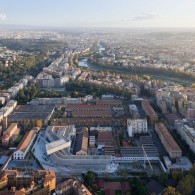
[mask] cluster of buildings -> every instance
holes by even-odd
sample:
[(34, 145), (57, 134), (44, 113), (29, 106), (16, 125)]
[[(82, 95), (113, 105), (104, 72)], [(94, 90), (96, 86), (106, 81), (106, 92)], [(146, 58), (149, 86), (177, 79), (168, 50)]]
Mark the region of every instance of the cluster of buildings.
[(169, 86), (159, 89), (156, 93), (156, 99), (158, 107), (160, 108), (165, 117), (168, 124), (172, 126), (172, 128), (175, 128), (178, 134), (180, 134), (181, 138), (187, 143), (192, 151), (195, 152), (195, 146), (194, 142), (195, 132), (195, 122), (194, 124), (195, 118), (195, 92), (193, 87), (184, 87), (180, 85), (173, 85)]
[(40, 127), (44, 124), (47, 124), (48, 122), (51, 118), (53, 114), (55, 109), (55, 105), (18, 105), (14, 110), (14, 112), (10, 115), (8, 117), (8, 122), (10, 123), (14, 122), (24, 126), (25, 127)]
[(67, 105), (65, 108), (65, 112), (67, 112), (67, 115), (76, 118), (80, 117), (84, 118), (93, 117), (91, 118), (98, 117), (112, 117), (112, 113), (111, 106), (107, 105), (86, 105), (82, 104), (80, 105)]
[(0, 110), (0, 121), (7, 117), (13, 112), (17, 105), (17, 101), (13, 100), (16, 96), (20, 90), (21, 90), (28, 85), (29, 81), (30, 81), (34, 78), (31, 76), (26, 76), (17, 83), (10, 88), (5, 91), (1, 92), (0, 93), (0, 105), (4, 105)]
[(81, 97), (75, 98), (64, 97), (60, 98), (40, 98), (32, 99), (30, 103), (29, 101), (27, 104), (32, 105), (57, 105), (59, 107), (63, 107), (65, 105), (76, 105), (92, 101), (93, 100), (93, 96), (89, 95), (86, 96), (82, 98)]
[(78, 68), (74, 68), (73, 66), (69, 66), (68, 59), (68, 58), (70, 54), (68, 51), (67, 53), (58, 58), (54, 61), (47, 67), (44, 67), (42, 72), (38, 74), (35, 80), (36, 83), (42, 88), (62, 88), (66, 86), (64, 85), (70, 81), (68, 80), (73, 80), (77, 79), (80, 74), (81, 74), (81, 70)]
[(56, 186), (56, 190), (55, 191), (56, 195), (64, 195), (62, 194), (71, 195), (92, 195), (92, 193), (87, 189), (85, 185), (82, 184), (82, 183), (75, 179), (69, 179), (61, 183)]
[(20, 142), (13, 154), (13, 159), (18, 160), (22, 160), (24, 159), (26, 155), (33, 143), (36, 137), (36, 130), (32, 129), (33, 130), (28, 131), (24, 136), (22, 140)]
[(195, 153), (195, 122), (194, 120), (190, 120), (184, 119), (182, 120), (176, 120), (175, 123), (175, 127), (178, 133), (180, 134), (182, 139), (185, 140), (185, 141), (189, 146), (191, 150)]
[(55, 192), (56, 184), (56, 176), (54, 171), (52, 170), (38, 170), (30, 172), (23, 172), (16, 170), (6, 170), (0, 172), (0, 186), (1, 194), (18, 194), (22, 195), (29, 194), (34, 194), (38, 195), (45, 194), (51, 194), (51, 192)]
[[(18, 136), (20, 132), (17, 123), (25, 127), (38, 126), (46, 125), (50, 121), (52, 125), (47, 127), (45, 134), (40, 140), (40, 143), (44, 138), (42, 154), (46, 158), (48, 157), (60, 167), (66, 168), (69, 170), (75, 170), (81, 173), (90, 169), (101, 171), (105, 171), (108, 165), (113, 163), (141, 161), (151, 160), (152, 161), (160, 161), (158, 149), (149, 131), (148, 125), (155, 127), (155, 131), (160, 139), (166, 151), (171, 159), (178, 159), (182, 157), (182, 152), (164, 124), (159, 122), (157, 114), (147, 99), (140, 99), (140, 107), (142, 111), (134, 104), (129, 105), (127, 109), (123, 101), (123, 97), (116, 98), (112, 95), (104, 95), (100, 98), (95, 99), (90, 95), (83, 98), (70, 98), (66, 97), (58, 98), (37, 98), (32, 100), (26, 105), (21, 105), (17, 106), (17, 102), (11, 99), (33, 79), (28, 75), (5, 92), (1, 92), (0, 97), (0, 104), (5, 105), (0, 111), (0, 118), (3, 122), (3, 124), (7, 123), (7, 116), (10, 123), (12, 122), (11, 126), (4, 131), (0, 130), (2, 146), (11, 146)], [(165, 116), (170, 119), (173, 118), (172, 124), (180, 135), (189, 145), (191, 150), (195, 153), (195, 126), (194, 122), (195, 116), (195, 91), (190, 88), (185, 88), (179, 85), (171, 86), (160, 88), (157, 82), (145, 81), (141, 80), (125, 79), (119, 75), (102, 72), (89, 72), (70, 66), (69, 61), (70, 55), (87, 53), (92, 45), (92, 38), (90, 35), (82, 34), (83, 39), (69, 35), (65, 35), (72, 41), (68, 43), (69, 50), (53, 62), (47, 67), (35, 78), (34, 82), (42, 88), (64, 88), (66, 84), (71, 80), (78, 80), (103, 86), (112, 87), (117, 90), (121, 89), (131, 95), (132, 99), (139, 97), (142, 89), (152, 89), (155, 94), (157, 105)], [(37, 194), (48, 193), (56, 189), (56, 194), (91, 194), (84, 186), (74, 179), (67, 180), (56, 187), (56, 180), (55, 173), (51, 171), (35, 171), (31, 173), (25, 173), (14, 171), (4, 171), (0, 177), (0, 188), (4, 189), (7, 194), (12, 192)], [(176, 67), (179, 70), (185, 70), (191, 67), (190, 63), (178, 64), (178, 60), (173, 58), (169, 59), (168, 55), (165, 51), (154, 57), (155, 53), (150, 54), (143, 54), (142, 48), (129, 48), (125, 46), (131, 42), (135, 45), (137, 40), (128, 40), (119, 47), (114, 40), (107, 41), (109, 50), (99, 48), (100, 57), (98, 62), (125, 66), (154, 67), (172, 69)], [(37, 133), (37, 129), (32, 129), (26, 133), (21, 141), (14, 151), (12, 157), (15, 160), (24, 160), (35, 140)], [(56, 109), (67, 120), (59, 125), (55, 125), (55, 119), (51, 120)], [(97, 126), (102, 124), (100, 120), (109, 122), (110, 124), (117, 124), (116, 128)], [(116, 122), (124, 119), (127, 129), (124, 133), (120, 128), (121, 123)], [(175, 117), (171, 114), (179, 114), (187, 120), (175, 120), (180, 118)], [(58, 37), (54, 34), (53, 39), (62, 39), (63, 35)], [(91, 124), (97, 122), (96, 127), (91, 127)], [(57, 115), (56, 121), (59, 122), (61, 118)], [(81, 124), (82, 128), (75, 128)], [(143, 45), (148, 43), (141, 41)], [(74, 125), (68, 125), (68, 121)], [(37, 149), (36, 143), (33, 149)], [(135, 138), (138, 133), (137, 140)], [(39, 156), (36, 158), (43, 158)]]
[[(83, 127), (81, 131), (72, 126), (49, 126), (46, 131), (46, 140), (48, 141), (46, 144), (46, 151), (50, 158), (56, 162), (60, 166), (66, 165), (66, 168), (73, 170), (79, 171), (83, 170), (94, 169), (94, 165), (98, 171), (103, 171), (106, 169), (111, 172), (111, 168), (107, 168), (109, 164), (116, 163), (124, 161), (130, 162), (138, 160), (142, 161), (148, 159), (159, 162), (159, 154), (151, 136), (140, 136), (139, 144), (136, 144), (136, 146), (131, 146), (125, 145), (120, 147), (120, 153), (117, 152), (115, 143), (115, 139), (113, 131), (111, 127), (91, 127), (89, 128)], [(82, 168), (78, 165), (82, 163)]]
[[(153, 108), (150, 104), (148, 100), (142, 99), (141, 98), (134, 101), (139, 105), (139, 110), (136, 104), (130, 104), (129, 107), (131, 118), (127, 119), (127, 132), (129, 137), (134, 137), (136, 133), (137, 134), (144, 134), (148, 133), (151, 134), (151, 132), (148, 132), (148, 124), (150, 125), (150, 129), (154, 127), (155, 131), (160, 139), (163, 146), (171, 159), (181, 159), (182, 155), (182, 151), (164, 124), (159, 122), (157, 113), (155, 112)], [(140, 109), (142, 109), (147, 119), (142, 117), (141, 118)], [(126, 148), (124, 149), (123, 150), (123, 154), (126, 150), (129, 151), (131, 155), (132, 154), (132, 150), (131, 152)], [(154, 147), (153, 146), (151, 150), (155, 151)], [(182, 125), (178, 125), (179, 128)], [(137, 150), (142, 150), (142, 148), (141, 148)], [(171, 117), (167, 115), (167, 117), (169, 117), (170, 118)], [(148, 149), (146, 146), (146, 150)], [(130, 149), (133, 150), (133, 148)]]
[(0, 121), (2, 121), (2, 120), (10, 115), (16, 107), (17, 105), (17, 101), (13, 100), (11, 100), (7, 102), (5, 106), (0, 109)]
[(167, 113), (179, 113), (182, 117), (191, 119), (195, 119), (195, 91), (193, 88), (189, 87), (184, 87), (180, 85), (171, 85), (173, 86), (169, 86), (159, 89), (156, 93), (156, 99), (158, 107), (161, 109), (162, 113), (166, 114)]
[(103, 86), (112, 87), (114, 88), (123, 90), (128, 92), (128, 94), (139, 96), (140, 94), (140, 89), (141, 91), (140, 85), (133, 81), (134, 80), (123, 79), (118, 76), (109, 75), (102, 76), (101, 73), (97, 73), (93, 72), (95, 73), (89, 73), (87, 78), (85, 78), (85, 80), (86, 82), (94, 84)]
[(10, 100), (16, 97), (16, 96), (20, 90), (21, 90), (28, 85), (29, 82), (33, 80), (33, 77), (31, 76), (26, 76), (18, 82), (8, 89), (4, 91), (0, 92), (0, 105), (3, 105)]
[(1, 136), (0, 134), (1, 138), (1, 142), (3, 147), (7, 147), (13, 145), (15, 140), (16, 140), (20, 132), (20, 128), (18, 127), (17, 123), (13, 123), (4, 131), (0, 133), (4, 135)]
[(49, 142), (49, 143), (46, 144), (46, 148), (47, 154), (51, 154), (60, 150), (63, 150), (66, 154), (70, 154), (71, 150), (72, 151), (71, 147), (74, 140), (76, 136), (76, 130), (74, 125), (70, 125), (72, 126), (48, 126), (46, 130), (46, 136)]
[(23, 56), (21, 55), (25, 55), (23, 54), (28, 52), (18, 51), (11, 50), (6, 47), (4, 47), (0, 46), (0, 65), (3, 66), (7, 67), (13, 65), (13, 63), (17, 58)]
[[(108, 39), (108, 34), (101, 35), (101, 40), (105, 43), (106, 47), (104, 47), (103, 53), (98, 46), (97, 53), (99, 50), (99, 55), (94, 60), (100, 64), (104, 64), (117, 66), (130, 67), (137, 67), (162, 68), (168, 70), (186, 71), (194, 75), (193, 60), (194, 59), (193, 52), (193, 46), (187, 41), (188, 37), (184, 35), (175, 34), (169, 37), (167, 36), (168, 41), (165, 45), (162, 37), (157, 35), (158, 33), (151, 35), (153, 36), (148, 35), (147, 38), (139, 33), (133, 34), (127, 38), (126, 32), (119, 35), (121, 36), (117, 36), (117, 32), (116, 34), (110, 34)], [(170, 49), (172, 44), (176, 46), (174, 49)], [(193, 41), (193, 36), (187, 35), (190, 36)], [(163, 41), (163, 50), (161, 47)]]

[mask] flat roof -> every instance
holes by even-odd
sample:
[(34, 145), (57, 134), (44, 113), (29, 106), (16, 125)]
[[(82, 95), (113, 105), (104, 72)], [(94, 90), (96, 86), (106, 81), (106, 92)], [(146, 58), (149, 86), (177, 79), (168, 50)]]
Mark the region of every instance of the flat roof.
[(62, 139), (58, 140), (57, 140), (46, 144), (46, 149), (47, 151), (58, 147), (64, 145), (62, 144), (66, 144), (66, 141)]
[[(120, 150), (123, 157), (145, 157), (145, 155), (142, 147), (140, 146), (136, 146), (134, 147), (121, 147), (121, 150)], [(152, 146), (145, 146), (144, 144), (144, 149), (146, 154), (147, 154), (148, 157), (158, 157), (159, 155), (159, 154), (155, 146), (154, 145)]]
[(23, 105), (18, 105), (12, 115), (8, 116), (9, 120), (14, 121), (21, 121), (29, 119), (37, 119), (35, 120), (41, 119), (46, 120), (48, 116), (53, 110), (55, 106), (53, 105)]

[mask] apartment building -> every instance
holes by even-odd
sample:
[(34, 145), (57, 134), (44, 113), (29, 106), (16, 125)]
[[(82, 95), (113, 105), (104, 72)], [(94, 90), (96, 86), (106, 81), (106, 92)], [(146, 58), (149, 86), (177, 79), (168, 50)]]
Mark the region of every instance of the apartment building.
[(129, 137), (133, 137), (134, 135), (135, 134), (146, 133), (148, 132), (147, 123), (147, 119), (127, 119), (127, 130)]
[(185, 141), (189, 146), (191, 150), (195, 153), (195, 123), (192, 122), (194, 121), (182, 120), (178, 120), (176, 121), (175, 122), (175, 127), (177, 131), (181, 136), (184, 141), (185, 139)]
[(17, 125), (17, 123), (12, 123), (7, 130), (3, 132), (3, 135), (1, 139), (2, 143), (2, 146), (8, 146), (10, 145), (15, 141), (19, 134), (20, 130)]
[(56, 187), (56, 176), (54, 171), (52, 170), (39, 170), (31, 172), (21, 172), (17, 170), (6, 170), (0, 172), (0, 186), (1, 194), (37, 194), (35, 195), (50, 194)]

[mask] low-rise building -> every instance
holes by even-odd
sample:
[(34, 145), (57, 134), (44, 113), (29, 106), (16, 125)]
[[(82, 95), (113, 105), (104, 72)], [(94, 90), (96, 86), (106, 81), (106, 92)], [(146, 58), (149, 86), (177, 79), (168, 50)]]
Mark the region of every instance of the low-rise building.
[(71, 142), (67, 142), (63, 139), (58, 139), (60, 140), (53, 141), (51, 142), (46, 144), (46, 149), (47, 155), (49, 155), (56, 152), (61, 150), (66, 149), (68, 148), (69, 150)]
[(58, 184), (56, 187), (56, 191), (54, 192), (58, 195), (92, 195), (92, 193), (81, 183), (77, 180), (73, 179), (68, 179), (70, 180), (64, 181), (65, 182)]
[(7, 170), (0, 172), (0, 184), (1, 194), (35, 194), (39, 195), (44, 194), (50, 194), (56, 187), (56, 176), (54, 171), (52, 170), (39, 170), (31, 172), (20, 172), (16, 170)]
[(98, 133), (98, 148), (100, 148), (100, 149), (104, 147), (106, 146), (104, 145), (108, 145), (112, 146), (113, 144), (113, 136), (111, 131), (102, 131)]
[(27, 132), (17, 147), (16, 150), (13, 155), (13, 159), (21, 160), (24, 159), (32, 144), (36, 136), (36, 131), (34, 130), (29, 130), (31, 131)]
[(158, 122), (158, 116), (150, 104), (148, 100), (142, 100), (141, 103), (143, 109), (145, 113), (149, 120), (149, 123), (152, 124), (154, 124), (157, 120)]
[(167, 129), (163, 123), (156, 123), (155, 126), (155, 130), (159, 137), (162, 143), (170, 157), (170, 158), (174, 159), (183, 157), (182, 156), (182, 152), (180, 148)]
[(96, 118), (94, 117), (101, 118), (111, 118), (112, 116), (112, 112), (110, 111), (73, 111), (72, 114), (73, 117), (78, 118)]
[(2, 141), (2, 146), (8, 146), (14, 142), (18, 136), (20, 131), (20, 130), (17, 125), (17, 123), (12, 123), (7, 130), (3, 132), (3, 135), (1, 139)]
[(96, 105), (106, 105), (113, 106), (122, 105), (122, 100), (116, 99), (102, 99), (98, 100), (97, 98), (96, 103)]
[(88, 128), (83, 128), (83, 130), (77, 140), (76, 155), (87, 155), (88, 153)]

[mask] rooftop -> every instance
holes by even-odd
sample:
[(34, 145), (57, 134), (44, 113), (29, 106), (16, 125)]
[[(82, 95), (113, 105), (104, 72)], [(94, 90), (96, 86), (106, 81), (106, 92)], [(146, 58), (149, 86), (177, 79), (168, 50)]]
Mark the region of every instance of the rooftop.
[(14, 121), (21, 121), (29, 119), (31, 120), (34, 119), (34, 120), (41, 119), (46, 120), (48, 116), (49, 115), (51, 114), (54, 108), (54, 105), (37, 105), (39, 106), (31, 105), (18, 105), (12, 115), (9, 116), (9, 120)]
[(151, 116), (152, 114), (153, 116), (157, 116), (156, 112), (154, 110), (148, 101), (149, 100), (142, 100), (142, 106), (145, 111), (146, 112), (148, 113), (145, 113)]
[(169, 132), (163, 123), (156, 123), (155, 125), (155, 129), (158, 128), (158, 130), (162, 135), (166, 141), (169, 146), (170, 149), (173, 150), (179, 150), (181, 151), (180, 147), (178, 145)]
[(78, 116), (83, 117), (84, 116), (88, 117), (97, 116), (112, 116), (112, 112), (110, 111), (73, 111), (72, 114), (74, 116)]
[(24, 151), (22, 152), (26, 151), (26, 150), (28, 147), (31, 141), (35, 135), (35, 131), (33, 130), (29, 130), (31, 131), (27, 132), (19, 144), (17, 148), (17, 150)]
[(156, 181), (154, 180), (151, 181), (144, 186), (148, 189), (148, 190), (150, 193), (161, 194), (163, 192), (164, 188), (163, 186)]
[(65, 109), (66, 110), (73, 110), (71, 111), (79, 110), (77, 111), (81, 110), (79, 111), (84, 110), (89, 110), (87, 111), (92, 110), (109, 110), (111, 109), (110, 106), (106, 105), (88, 105), (82, 104), (80, 105), (67, 105)]
[(17, 123), (12, 123), (6, 131), (5, 133), (7, 134), (8, 133), (9, 134), (16, 126), (17, 128)]
[(108, 131), (104, 132), (99, 132), (98, 135), (98, 142), (112, 142), (113, 140), (112, 132)]
[(50, 150), (54, 148), (58, 147), (64, 144), (66, 144), (66, 141), (62, 139), (59, 140), (55, 141), (54, 141), (46, 144), (46, 150)]

